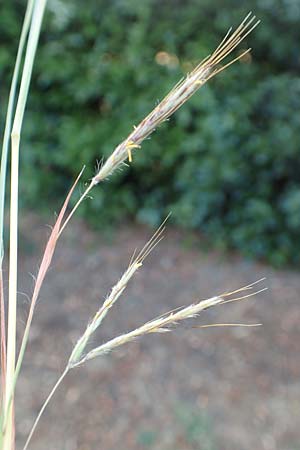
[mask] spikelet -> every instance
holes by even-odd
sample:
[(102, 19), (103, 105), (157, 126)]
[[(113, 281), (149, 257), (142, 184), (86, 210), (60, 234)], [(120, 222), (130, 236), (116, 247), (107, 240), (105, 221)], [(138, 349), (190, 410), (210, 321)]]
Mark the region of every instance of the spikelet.
[(131, 260), (127, 269), (123, 274), (119, 281), (115, 284), (110, 293), (102, 305), (88, 325), (85, 331), (76, 344), (69, 359), (68, 367), (74, 367), (81, 358), (88, 342), (93, 334), (100, 325), (110, 309), (118, 300), (126, 288), (129, 281), (142, 265), (145, 259), (161, 240), (165, 228), (164, 226), (169, 216), (168, 216), (138, 254)]
[(260, 21), (250, 12), (233, 33), (231, 28), (214, 52), (195, 67), (193, 71), (175, 85), (169, 93), (139, 125), (135, 126), (133, 132), (122, 142), (117, 146), (109, 157), (100, 168), (87, 186), (87, 187), (69, 214), (61, 228), (60, 234), (61, 234), (77, 209), (90, 192), (96, 185), (104, 180), (123, 164), (127, 160), (131, 163), (133, 159), (132, 155), (135, 150), (140, 148), (143, 141), (152, 134), (159, 125), (166, 120), (190, 98), (200, 88), (210, 79), (241, 58), (252, 49), (248, 49), (234, 59), (222, 66), (220, 64), (252, 31), (259, 23)]
[[(73, 367), (78, 366), (89, 360), (108, 353), (120, 346), (130, 342), (144, 335), (154, 333), (164, 333), (170, 331), (171, 327), (184, 320), (197, 317), (200, 313), (214, 306), (236, 301), (239, 301), (258, 294), (266, 290), (266, 288), (263, 288), (257, 291), (231, 298), (237, 294), (242, 293), (248, 290), (252, 290), (254, 285), (264, 280), (262, 279), (243, 287), (235, 291), (227, 293), (204, 300), (198, 302), (182, 308), (176, 311), (172, 311), (146, 323), (134, 330), (119, 336), (93, 349), (84, 357), (72, 366)], [(261, 324), (219, 324), (219, 326), (257, 326)]]
[(133, 132), (121, 143), (116, 148), (92, 180), (92, 185), (94, 186), (106, 178), (128, 158), (130, 163), (132, 160), (132, 150), (139, 148), (142, 142), (163, 122), (167, 119), (178, 109), (202, 86), (211, 78), (242, 57), (251, 50), (249, 49), (242, 53), (236, 58), (223, 66), (218, 66), (246, 37), (259, 23), (254, 15), (250, 12), (234, 32), (230, 29), (220, 44), (212, 54), (195, 67), (195, 69), (176, 85), (170, 92), (142, 122), (137, 126), (135, 126)]

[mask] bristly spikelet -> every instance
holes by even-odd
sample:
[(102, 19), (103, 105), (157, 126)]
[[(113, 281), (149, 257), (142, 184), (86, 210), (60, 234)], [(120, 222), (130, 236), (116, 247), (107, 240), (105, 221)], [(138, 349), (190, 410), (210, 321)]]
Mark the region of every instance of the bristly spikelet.
[(116, 148), (92, 180), (92, 185), (96, 185), (112, 173), (122, 162), (128, 158), (129, 162), (132, 162), (132, 150), (140, 147), (140, 145), (161, 123), (167, 119), (197, 91), (202, 86), (211, 78), (239, 59), (241, 59), (250, 49), (247, 50), (230, 62), (223, 66), (218, 66), (259, 23), (250, 12), (236, 30), (232, 34), (230, 29), (220, 44), (212, 54), (195, 67), (195, 69), (176, 85), (170, 92), (142, 122), (134, 128), (133, 132), (120, 144)]
[[(110, 352), (116, 348), (132, 341), (144, 335), (154, 333), (164, 333), (170, 331), (170, 327), (177, 325), (181, 321), (197, 317), (201, 313), (211, 307), (248, 298), (253, 296), (266, 290), (266, 288), (263, 288), (258, 291), (232, 298), (233, 295), (244, 292), (248, 290), (252, 290), (256, 284), (264, 280), (262, 279), (232, 292), (222, 294), (206, 300), (202, 300), (185, 307), (180, 308), (176, 311), (172, 311), (165, 314), (144, 324), (138, 328), (115, 338), (95, 348), (86, 354), (82, 359), (78, 359), (77, 362), (72, 362), (70, 368), (78, 366), (89, 360)], [(238, 325), (247, 326), (257, 326), (261, 324), (224, 324), (224, 326)]]
[(115, 284), (110, 293), (105, 300), (103, 304), (94, 316), (83, 334), (77, 342), (69, 358), (68, 367), (74, 367), (82, 357), (88, 342), (93, 334), (101, 324), (110, 309), (118, 300), (126, 288), (128, 283), (133, 276), (142, 265), (145, 259), (161, 240), (163, 237), (162, 235), (165, 229), (164, 225), (169, 216), (168, 216), (138, 254), (133, 256), (126, 271), (124, 272), (119, 281)]
[(250, 12), (233, 33), (231, 28), (214, 52), (197, 65), (194, 70), (176, 84), (166, 97), (151, 111), (149, 115), (140, 122), (126, 139), (118, 145), (110, 156), (103, 164), (91, 181), (73, 208), (61, 229), (60, 234), (61, 234), (70, 220), (74, 213), (82, 202), (96, 185), (104, 180), (116, 170), (120, 168), (127, 159), (131, 164), (133, 151), (140, 148), (143, 141), (150, 135), (151, 135), (160, 124), (165, 121), (211, 78), (244, 56), (251, 49), (248, 49), (234, 59), (222, 66), (220, 64), (246, 37), (259, 23), (260, 21)]

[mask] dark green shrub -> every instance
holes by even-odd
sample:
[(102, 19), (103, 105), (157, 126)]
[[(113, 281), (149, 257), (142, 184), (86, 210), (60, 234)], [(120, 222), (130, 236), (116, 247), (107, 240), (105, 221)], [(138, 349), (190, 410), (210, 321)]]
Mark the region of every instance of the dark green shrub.
[[(256, 0), (250, 5), (263, 22), (248, 40), (254, 50), (251, 58), (238, 63), (207, 85), (194, 97), (136, 153), (131, 167), (113, 176), (110, 181), (94, 191), (94, 200), (85, 202), (80, 212), (97, 224), (137, 217), (141, 221), (156, 224), (172, 209), (172, 221), (185, 227), (200, 229), (218, 246), (237, 248), (247, 256), (265, 258), (275, 264), (299, 262), (300, 243), (297, 239), (300, 220), (300, 185), (298, 139), (300, 118), (299, 39), (300, 4), (298, 0)], [(248, 11), (249, 3), (235, 0), (190, 0), (186, 1), (130, 0), (87, 0), (83, 7), (81, 1), (55, 1), (48, 3), (51, 10), (44, 25), (24, 131), (26, 144), (22, 147), (23, 200), (28, 205), (41, 205), (41, 199), (47, 198), (47, 202), (63, 197), (71, 181), (85, 163), (88, 168), (86, 177), (91, 176), (96, 161), (108, 155), (112, 150), (185, 72), (191, 64), (206, 56), (218, 43), (229, 26), (238, 22)], [(3, 44), (0, 50), (1, 102), (5, 103), (23, 10), (23, 2), (4, 2), (0, 8), (0, 22)], [(166, 66), (157, 63), (157, 54), (160, 50), (175, 55)]]

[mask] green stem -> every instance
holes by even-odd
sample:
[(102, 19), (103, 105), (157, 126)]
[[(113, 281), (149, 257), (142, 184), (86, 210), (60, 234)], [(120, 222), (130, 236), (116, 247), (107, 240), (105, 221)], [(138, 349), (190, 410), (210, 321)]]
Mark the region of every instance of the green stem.
[(13, 402), (14, 390), (16, 381), (15, 372), (16, 338), (17, 287), (18, 251), (18, 191), (19, 169), (19, 153), (20, 137), (33, 67), (40, 31), (42, 21), (46, 4), (46, 0), (36, 0), (34, 5), (23, 70), (20, 88), (12, 130), (11, 138), (12, 148), (11, 175), (10, 227), (10, 244), (9, 267), (9, 291), (8, 314), (7, 353), (7, 359), (5, 409), (4, 418), (3, 441), (3, 450), (11, 450), (14, 446), (14, 436)]
[(7, 110), (3, 140), (1, 161), (0, 178), (0, 254), (1, 264), (4, 253), (4, 215), (5, 195), (7, 164), (9, 145), (12, 121), (13, 107), (14, 107), (16, 90), (22, 57), (26, 40), (28, 33), (31, 20), (34, 3), (35, 0), (28, 0), (24, 21), (20, 37), (18, 50), (13, 74), (10, 91)]

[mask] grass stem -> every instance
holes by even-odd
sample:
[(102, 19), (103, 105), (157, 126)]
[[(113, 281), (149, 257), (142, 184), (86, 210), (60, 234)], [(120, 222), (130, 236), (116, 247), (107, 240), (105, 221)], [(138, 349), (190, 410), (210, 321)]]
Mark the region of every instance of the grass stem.
[(0, 249), (1, 265), (3, 260), (4, 250), (4, 211), (5, 199), (6, 183), (7, 163), (12, 120), (17, 84), (21, 63), (23, 53), (31, 21), (34, 3), (34, 0), (28, 0), (27, 6), (22, 29), (20, 37), (16, 60), (13, 74), (9, 96), (4, 132), (2, 148), (0, 178), (0, 243), (1, 247)]
[(19, 159), (20, 137), (29, 88), (32, 72), (33, 65), (39, 37), (41, 25), (47, 0), (36, 0), (34, 5), (23, 70), (20, 88), (12, 130), (11, 137), (11, 183), (10, 206), (10, 238), (9, 261), (9, 287), (8, 310), (7, 343), (6, 381), (5, 388), (6, 393), (5, 400), (5, 409), (4, 420), (5, 426), (3, 432), (3, 450), (12, 450), (14, 447), (14, 419), (13, 415), (14, 405), (13, 397), (15, 373), (16, 345), (17, 295), (18, 253), (18, 197), (19, 175)]
[(23, 450), (27, 450), (32, 437), (37, 426), (47, 406), (54, 395), (59, 386), (62, 382), (66, 376), (69, 371), (70, 370), (67, 366), (59, 378), (50, 392), (41, 409), (39, 412), (38, 416), (37, 416), (29, 434), (25, 444), (23, 448)]
[[(11, 392), (15, 368), (16, 344), (16, 323), (17, 301), (17, 277), (18, 255), (18, 190), (19, 168), (19, 134), (12, 134), (11, 174), (10, 225), (10, 237), (9, 260), (9, 291), (8, 314), (7, 349), (6, 376), (6, 385), (5, 389), (7, 393)], [(6, 426), (4, 432), (4, 446), (3, 450), (10, 450), (14, 448), (13, 437), (14, 422), (13, 417), (13, 400), (10, 402), (8, 394), (5, 398), (5, 410), (7, 410)]]

